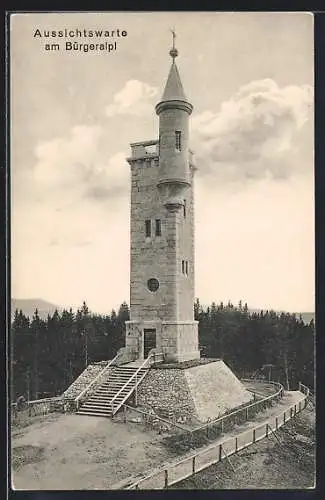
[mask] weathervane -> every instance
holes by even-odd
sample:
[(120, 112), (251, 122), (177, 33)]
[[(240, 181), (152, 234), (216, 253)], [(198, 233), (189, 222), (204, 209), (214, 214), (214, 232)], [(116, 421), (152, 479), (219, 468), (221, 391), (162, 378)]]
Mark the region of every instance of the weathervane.
[(175, 42), (176, 34), (174, 29), (169, 30), (171, 31), (173, 38), (173, 46), (169, 53), (170, 53), (171, 56), (173, 60), (173, 64), (175, 59), (178, 55), (178, 51), (175, 47)]

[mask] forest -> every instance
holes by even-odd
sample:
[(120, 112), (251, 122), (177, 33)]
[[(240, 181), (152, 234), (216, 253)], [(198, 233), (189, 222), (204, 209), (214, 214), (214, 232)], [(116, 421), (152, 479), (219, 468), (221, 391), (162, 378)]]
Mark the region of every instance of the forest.
[[(124, 301), (118, 311), (112, 310), (109, 315), (101, 315), (92, 313), (85, 302), (76, 312), (65, 309), (61, 312), (56, 311), (45, 320), (40, 318), (37, 309), (31, 319), (25, 316), (21, 310), (15, 311), (10, 333), (10, 344), (11, 348), (10, 393), (12, 402), (22, 395), (29, 400), (60, 395), (84, 369), (91, 362), (112, 359), (120, 348), (125, 345), (125, 321), (129, 319), (129, 307)], [(294, 314), (266, 311), (250, 312), (247, 305), (241, 302), (235, 307), (231, 302), (214, 304), (204, 308), (197, 298), (194, 305), (194, 315), (199, 324), (199, 340), (201, 357), (212, 358), (222, 358), (237, 376), (264, 376), (268, 379), (281, 382), (288, 390), (296, 389), (299, 381), (314, 389), (315, 328), (313, 319), (308, 325)]]

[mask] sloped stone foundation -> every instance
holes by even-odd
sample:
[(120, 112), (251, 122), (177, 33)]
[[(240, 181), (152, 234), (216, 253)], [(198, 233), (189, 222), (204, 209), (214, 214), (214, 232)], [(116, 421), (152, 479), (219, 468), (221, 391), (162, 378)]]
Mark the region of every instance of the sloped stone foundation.
[(156, 413), (161, 414), (172, 413), (175, 419), (184, 418), (188, 420), (194, 419), (203, 422), (221, 416), (231, 410), (251, 401), (252, 395), (243, 385), (226, 364), (221, 359), (212, 362), (187, 368), (182, 368), (178, 365), (162, 368), (156, 367), (151, 369), (148, 374), (138, 388), (138, 405), (154, 409)]

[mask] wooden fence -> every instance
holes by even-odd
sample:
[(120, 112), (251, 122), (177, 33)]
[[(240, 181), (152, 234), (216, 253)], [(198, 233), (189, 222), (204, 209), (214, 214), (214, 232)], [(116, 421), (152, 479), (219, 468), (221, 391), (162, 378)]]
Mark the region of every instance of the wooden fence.
[(215, 443), (187, 456), (180, 460), (167, 464), (163, 467), (149, 472), (136, 478), (131, 478), (116, 485), (112, 489), (125, 489), (129, 490), (138, 489), (165, 489), (189, 477), (247, 447), (272, 434), (288, 421), (305, 408), (307, 404), (307, 396), (303, 393), (298, 402), (282, 411), (275, 416), (270, 417), (267, 422), (258, 425), (236, 436), (226, 439), (222, 442)]
[[(204, 436), (208, 437), (212, 434), (214, 438), (223, 433), (230, 430), (234, 425), (238, 425), (252, 419), (258, 413), (273, 405), (274, 402), (278, 402), (284, 395), (284, 388), (280, 383), (272, 382), (275, 387), (276, 391), (274, 394), (249, 404), (247, 404), (227, 414), (212, 420), (208, 422), (193, 428), (188, 427), (167, 419), (162, 418), (155, 414), (154, 416), (150, 413), (124, 404), (124, 409), (131, 409), (140, 414), (144, 424), (163, 429), (174, 428), (188, 434), (191, 440), (195, 437)], [(124, 410), (124, 421), (128, 420), (126, 413)]]
[(47, 398), (38, 400), (29, 401), (22, 404), (20, 408), (16, 403), (11, 404), (11, 416), (13, 421), (21, 420), (27, 417), (42, 416), (55, 411), (63, 411), (63, 409), (65, 402), (61, 397), (55, 397), (51, 398)]

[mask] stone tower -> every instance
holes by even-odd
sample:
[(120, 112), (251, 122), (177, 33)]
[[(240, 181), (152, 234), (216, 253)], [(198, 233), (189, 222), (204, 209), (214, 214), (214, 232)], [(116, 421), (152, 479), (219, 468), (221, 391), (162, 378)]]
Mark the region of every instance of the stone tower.
[(131, 156), (126, 160), (130, 163), (132, 180), (131, 195), (131, 265), (130, 288), (130, 321), (126, 322), (126, 348), (138, 358), (146, 358), (153, 347), (165, 354), (167, 361), (178, 362), (200, 358), (198, 342), (198, 326), (194, 318), (194, 206), (193, 183), (195, 171), (192, 154), (189, 148), (189, 120), (193, 108), (185, 95), (175, 60), (178, 54), (174, 44), (171, 52), (172, 62), (162, 99), (155, 107), (159, 120), (159, 140), (131, 143)]

